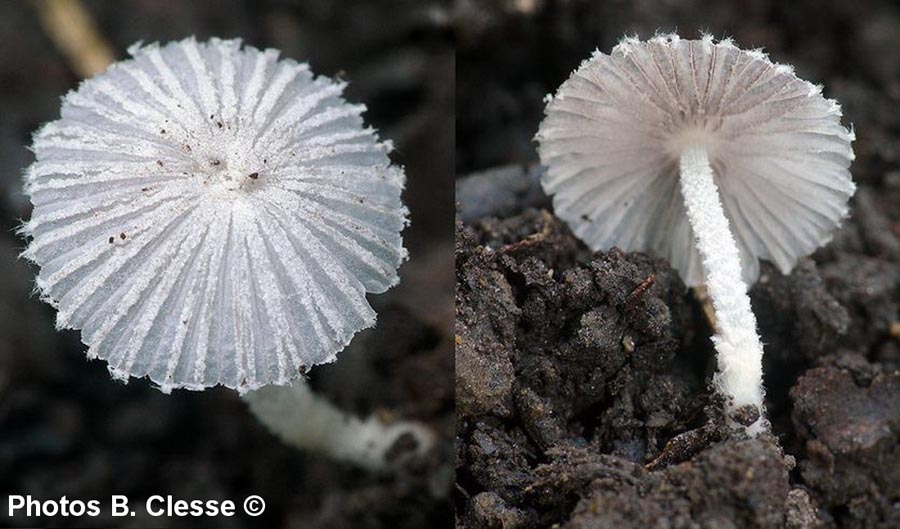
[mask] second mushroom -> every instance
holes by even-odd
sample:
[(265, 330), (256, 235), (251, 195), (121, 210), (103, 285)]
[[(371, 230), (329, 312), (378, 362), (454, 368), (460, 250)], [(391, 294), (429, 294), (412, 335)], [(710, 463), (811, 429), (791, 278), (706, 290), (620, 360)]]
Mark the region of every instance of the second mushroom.
[(718, 372), (713, 382), (728, 400), (729, 412), (746, 411), (761, 418), (745, 427), (753, 435), (766, 429), (763, 404), (762, 346), (746, 290), (759, 274), (759, 259), (772, 261), (782, 273), (788, 273), (799, 259), (827, 242), (848, 211), (848, 201), (855, 189), (848, 169), (853, 157), (853, 132), (841, 125), (841, 110), (836, 101), (824, 98), (820, 87), (799, 79), (790, 66), (772, 63), (763, 52), (741, 50), (729, 39), (716, 42), (709, 36), (686, 41), (671, 33), (643, 41), (625, 37), (609, 55), (597, 52), (580, 66), (549, 100), (537, 138), (541, 159), (547, 169), (542, 186), (553, 196), (555, 212), (594, 250), (617, 246), (627, 251), (651, 251), (668, 259), (689, 286), (706, 285), (716, 313), (717, 327), (713, 340), (718, 354)]

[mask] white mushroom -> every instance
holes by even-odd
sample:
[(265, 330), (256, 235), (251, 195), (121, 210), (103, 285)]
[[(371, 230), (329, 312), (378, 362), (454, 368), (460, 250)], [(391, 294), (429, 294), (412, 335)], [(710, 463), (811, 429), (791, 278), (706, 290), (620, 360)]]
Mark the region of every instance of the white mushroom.
[[(730, 39), (716, 42), (708, 35), (698, 40), (682, 40), (675, 34), (657, 36), (645, 42), (625, 37), (609, 55), (597, 52), (580, 66), (549, 101), (538, 135), (540, 156), (547, 169), (542, 185), (553, 198), (555, 210), (591, 248), (605, 250), (615, 245), (627, 251), (651, 251), (668, 259), (690, 286), (706, 283), (717, 315), (717, 335), (713, 338), (718, 354), (719, 371), (714, 382), (729, 399), (731, 411), (750, 405), (763, 412), (762, 349), (746, 287), (758, 278), (760, 258), (771, 261), (786, 274), (800, 258), (827, 242), (848, 211), (848, 200), (855, 190), (848, 168), (853, 158), (853, 132), (840, 125), (840, 105), (821, 96), (821, 88), (795, 77), (791, 67), (772, 63), (763, 52), (739, 50)], [(764, 417), (748, 429), (758, 433), (765, 425)]]
[[(245, 393), (268, 385), (286, 386), (312, 366), (332, 361), (358, 331), (376, 322), (365, 294), (383, 292), (398, 282), (397, 268), (406, 257), (400, 233), (407, 224), (407, 210), (400, 200), (405, 178), (403, 170), (389, 162), (389, 144), (380, 142), (374, 130), (363, 126), (363, 106), (348, 104), (341, 95), (346, 83), (312, 75), (307, 65), (279, 57), (278, 50), (243, 47), (240, 40), (212, 40), (202, 43), (190, 38), (166, 45), (132, 46), (129, 59), (86, 81), (63, 99), (60, 119), (44, 126), (33, 138), (36, 160), (26, 173), (26, 189), (35, 209), (21, 230), (31, 241), (23, 255), (41, 267), (35, 284), (42, 298), (58, 309), (57, 328), (80, 329), (90, 357), (105, 359), (114, 378), (148, 377), (166, 393), (174, 388), (202, 389), (219, 384)], [(293, 386), (247, 395), (252, 408), (266, 411), (260, 418), (273, 430), (294, 431), (307, 425), (297, 410), (332, 421), (313, 420), (313, 426), (330, 427), (341, 417), (346, 444), (366, 443), (379, 433), (388, 436), (354, 461), (371, 456), (370, 466), (381, 466), (390, 440), (406, 431), (418, 433), (422, 427), (408, 423), (385, 426), (348, 417), (313, 395), (301, 380)], [(277, 418), (259, 395), (286, 402)], [(332, 446), (297, 441), (297, 446), (328, 451)], [(306, 440), (327, 434), (308, 430)]]
[(388, 147), (360, 119), (364, 106), (348, 104), (341, 96), (345, 83), (311, 75), (307, 65), (278, 57), (278, 51), (242, 47), (239, 40), (213, 40), (203, 44), (191, 38), (171, 44), (131, 47), (132, 59), (112, 65), (106, 72), (86, 81), (63, 99), (60, 119), (44, 126), (33, 138), (36, 160), (26, 173), (26, 189), (35, 208), (23, 231), (32, 240), (23, 255), (41, 266), (36, 285), (43, 299), (58, 308), (57, 327), (80, 329), (90, 357), (105, 359), (114, 378), (148, 377), (165, 391), (180, 387), (200, 389), (218, 384), (244, 391), (270, 384), (287, 384), (310, 366), (332, 361), (358, 330), (373, 325), (376, 315), (365, 298), (366, 292), (383, 292), (398, 281), (396, 269), (405, 257), (400, 233), (408, 221), (400, 197), (404, 182), (403, 169), (389, 164)]

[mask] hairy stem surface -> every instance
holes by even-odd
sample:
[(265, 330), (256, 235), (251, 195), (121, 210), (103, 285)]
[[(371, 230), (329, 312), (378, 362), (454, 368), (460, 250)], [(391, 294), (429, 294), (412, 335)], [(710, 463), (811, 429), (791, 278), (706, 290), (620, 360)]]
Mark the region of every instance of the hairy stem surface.
[(707, 289), (715, 310), (717, 325), (716, 335), (712, 339), (717, 351), (718, 369), (714, 382), (729, 400), (729, 410), (734, 411), (749, 405), (758, 409), (761, 418), (748, 428), (749, 433), (757, 433), (766, 427), (763, 416), (762, 347), (756, 328), (756, 319), (751, 309), (747, 285), (743, 282), (738, 248), (729, 228), (714, 180), (714, 174), (705, 149), (701, 147), (689, 147), (682, 153), (680, 161), (680, 184), (688, 216), (707, 279)]

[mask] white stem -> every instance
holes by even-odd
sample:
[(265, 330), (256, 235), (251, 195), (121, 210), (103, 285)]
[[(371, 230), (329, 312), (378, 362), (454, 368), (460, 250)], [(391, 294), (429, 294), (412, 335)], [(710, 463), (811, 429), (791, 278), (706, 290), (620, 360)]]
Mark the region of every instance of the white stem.
[(256, 417), (274, 434), (287, 444), (303, 450), (323, 454), (333, 459), (352, 463), (374, 471), (385, 470), (396, 464), (427, 452), (434, 442), (434, 435), (431, 430), (418, 423), (401, 421), (387, 425), (374, 415), (364, 420), (347, 414), (324, 399), (315, 395), (305, 381), (299, 381), (290, 386), (266, 386), (258, 390), (246, 393), (243, 397)]
[(728, 225), (714, 180), (713, 172), (706, 150), (701, 147), (689, 147), (682, 152), (680, 163), (680, 184), (688, 216), (707, 278), (707, 289), (716, 313), (717, 333), (712, 339), (718, 354), (718, 372), (713, 381), (729, 400), (729, 407), (732, 411), (747, 405), (756, 406), (761, 418), (747, 430), (754, 434), (765, 428), (763, 401), (762, 364), (763, 349), (757, 331), (755, 317), (751, 310), (747, 284), (743, 282), (738, 249)]

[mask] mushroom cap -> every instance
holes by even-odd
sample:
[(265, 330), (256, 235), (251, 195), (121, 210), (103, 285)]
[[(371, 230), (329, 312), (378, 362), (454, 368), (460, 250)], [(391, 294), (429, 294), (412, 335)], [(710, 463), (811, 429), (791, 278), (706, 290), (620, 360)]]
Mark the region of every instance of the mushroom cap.
[(672, 34), (656, 36), (647, 42), (625, 37), (608, 56), (597, 51), (579, 67), (549, 101), (537, 137), (541, 159), (547, 169), (541, 183), (553, 199), (556, 214), (568, 222), (575, 234), (595, 250), (617, 246), (627, 251), (651, 251), (669, 260), (690, 287), (704, 282), (704, 275), (682, 199), (679, 184), (679, 156), (686, 146), (706, 147), (724, 209), (740, 252), (744, 279), (752, 284), (759, 274), (759, 259), (769, 260), (787, 274), (799, 258), (826, 244), (848, 211), (848, 200), (855, 190), (848, 168), (854, 156), (851, 144), (855, 134), (840, 124), (840, 105), (822, 96), (820, 87), (795, 77), (792, 67), (772, 63), (763, 52), (741, 50), (729, 39), (716, 42), (708, 34), (697, 40), (683, 40)]
[(42, 298), (58, 309), (57, 327), (80, 329), (90, 357), (103, 358), (116, 378), (147, 376), (165, 391), (179, 387), (200, 389), (219, 384), (244, 391), (268, 384), (286, 384), (311, 366), (331, 361), (360, 329), (374, 325), (375, 313), (366, 299), (366, 292), (382, 292), (398, 282), (397, 268), (406, 256), (401, 237), (408, 216), (400, 196), (406, 179), (401, 168), (392, 165), (374, 130), (363, 126), (363, 106), (348, 104), (341, 95), (346, 83), (312, 75), (307, 65), (279, 57), (278, 50), (243, 47), (240, 40), (212, 40), (200, 43), (192, 38), (164, 45), (132, 46), (132, 58), (112, 65), (106, 72), (86, 81), (62, 100), (61, 118), (44, 126), (34, 137), (35, 161), (26, 172), (26, 188), (35, 209), (21, 231), (32, 240), (23, 255), (41, 267), (35, 285)]

